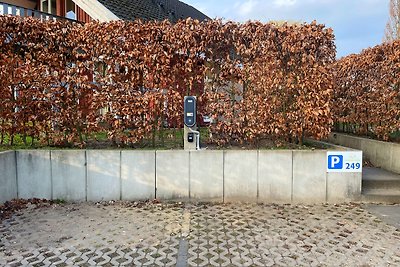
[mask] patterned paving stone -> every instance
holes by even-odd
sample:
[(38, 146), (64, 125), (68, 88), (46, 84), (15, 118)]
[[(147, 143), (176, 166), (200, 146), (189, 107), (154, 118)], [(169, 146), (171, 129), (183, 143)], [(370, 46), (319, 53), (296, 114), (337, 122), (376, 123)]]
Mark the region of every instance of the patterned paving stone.
[(236, 266), (400, 266), (400, 230), (383, 222), (357, 204), (298, 206), (289, 205), (211, 204), (207, 205), (181, 204), (151, 204), (139, 206), (128, 202), (119, 202), (111, 204), (92, 204), (88, 203), (57, 205), (37, 208), (33, 205), (0, 223), (0, 266), (178, 266)]

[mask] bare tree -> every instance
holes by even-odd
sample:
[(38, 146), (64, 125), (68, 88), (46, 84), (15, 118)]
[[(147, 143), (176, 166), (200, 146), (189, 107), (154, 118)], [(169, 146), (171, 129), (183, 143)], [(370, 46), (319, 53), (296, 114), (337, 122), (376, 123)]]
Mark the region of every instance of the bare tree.
[(389, 19), (386, 26), (385, 32), (385, 36), (384, 41), (389, 42), (400, 39), (400, 0), (390, 0), (389, 7)]

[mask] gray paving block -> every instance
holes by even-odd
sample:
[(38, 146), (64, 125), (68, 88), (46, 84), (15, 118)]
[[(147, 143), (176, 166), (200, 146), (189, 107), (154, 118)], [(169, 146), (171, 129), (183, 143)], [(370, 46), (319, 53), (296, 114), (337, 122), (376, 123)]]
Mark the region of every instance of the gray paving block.
[(38, 198), (51, 199), (52, 197), (51, 165), (50, 160), (50, 151), (42, 150), (32, 151), (34, 150), (18, 150), (16, 156), (17, 154), (17, 170), (18, 188), (18, 192), (19, 198), (27, 199), (32, 198)]
[(239, 201), (257, 201), (257, 157), (258, 151), (238, 151), (230, 150), (228, 151), (224, 151), (224, 202)]
[(169, 200), (176, 199), (189, 199), (189, 151), (156, 151), (156, 180), (157, 190), (156, 197), (160, 199), (165, 199)]
[(5, 152), (0, 152), (0, 204), (18, 197), (17, 196), (17, 185), (16, 170), (16, 166), (15, 151), (7, 151)]
[(326, 202), (326, 179), (327, 175), (326, 170), (326, 151), (321, 151), (293, 151), (293, 203), (322, 203)]
[(259, 202), (268, 203), (291, 203), (292, 191), (292, 159), (293, 155), (292, 151), (282, 150), (277, 151), (271, 150), (266, 151), (260, 151), (259, 154), (258, 175), (259, 179)]
[(121, 199), (120, 160), (120, 151), (104, 150), (87, 150), (87, 201), (96, 201), (119, 200)]
[(51, 163), (52, 177), (53, 199), (60, 199), (68, 201), (86, 201), (86, 158), (84, 150), (61, 150), (59, 151), (51, 151)]
[(190, 151), (190, 198), (195, 201), (210, 201), (223, 202), (223, 151), (206, 151)]
[(155, 151), (122, 151), (121, 158), (121, 172), (122, 194), (122, 200), (138, 200), (155, 199)]

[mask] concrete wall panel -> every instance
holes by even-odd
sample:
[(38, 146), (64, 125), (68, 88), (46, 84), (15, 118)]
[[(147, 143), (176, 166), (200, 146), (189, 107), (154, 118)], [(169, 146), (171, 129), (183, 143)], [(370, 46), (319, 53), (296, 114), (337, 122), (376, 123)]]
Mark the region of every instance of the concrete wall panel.
[(391, 161), (390, 170), (392, 171), (400, 174), (400, 145), (395, 144), (392, 148), (391, 151)]
[(291, 203), (292, 187), (292, 163), (293, 151), (276, 151), (272, 150), (270, 151), (259, 151), (259, 158), (258, 172), (259, 182), (259, 201), (265, 203), (271, 202), (274, 203)]
[(223, 202), (223, 151), (190, 151), (190, 198), (195, 201), (210, 201)]
[(355, 201), (359, 201), (361, 197), (361, 193), (362, 173), (327, 173), (327, 199), (328, 203), (339, 203)]
[(162, 199), (174, 200), (175, 199), (189, 199), (189, 151), (156, 151), (156, 184), (157, 186), (156, 197)]
[(248, 201), (255, 202), (257, 199), (258, 183), (257, 179), (258, 153), (257, 151), (235, 151), (231, 150), (229, 151), (225, 151), (224, 160), (224, 202), (239, 201)]
[(363, 138), (356, 137), (342, 134), (334, 133), (333, 133), (328, 137), (328, 141), (334, 144), (335, 144), (351, 148), (361, 150)]
[(6, 201), (13, 200), (11, 199), (17, 198), (17, 188), (16, 165), (16, 160), (14, 151), (8, 151), (4, 152), (0, 152), (0, 205)]
[[(392, 148), (392, 147), (391, 143), (388, 143), (380, 142), (378, 143), (374, 143), (374, 144), (376, 151), (376, 161), (378, 166), (384, 169), (389, 170), (390, 170), (391, 166)], [(369, 142), (372, 143), (374, 142)]]
[(50, 162), (50, 151), (41, 150), (33, 151), (25, 150), (17, 151), (17, 164), (18, 194), (19, 198), (27, 199), (34, 198), (38, 198), (51, 199), (52, 197), (51, 163)]
[(122, 200), (138, 200), (155, 199), (155, 151), (122, 151), (121, 158), (121, 172), (122, 194)]
[(326, 200), (326, 179), (327, 175), (326, 170), (326, 151), (293, 151), (293, 203), (324, 203)]
[(89, 150), (87, 153), (87, 201), (95, 201), (120, 200), (121, 196), (120, 164), (120, 151), (104, 150)]
[[(372, 142), (371, 142), (367, 139), (365, 139), (361, 141), (361, 150), (363, 151), (363, 155), (365, 159), (366, 158), (371, 161), (372, 164), (377, 165), (376, 155), (377, 151), (376, 150), (376, 146), (374, 146)], [(349, 147), (351, 147), (350, 145)]]
[(79, 150), (73, 151), (63, 150), (61, 151), (51, 151), (51, 163), (52, 177), (53, 199), (59, 199), (69, 201), (86, 201), (86, 158), (84, 150)]

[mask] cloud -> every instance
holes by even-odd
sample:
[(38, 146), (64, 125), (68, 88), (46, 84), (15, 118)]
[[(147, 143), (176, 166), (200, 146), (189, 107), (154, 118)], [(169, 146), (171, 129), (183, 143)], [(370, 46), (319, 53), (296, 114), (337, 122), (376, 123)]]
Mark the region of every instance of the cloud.
[(237, 13), (241, 16), (247, 16), (255, 11), (255, 7), (258, 5), (258, 1), (256, 0), (248, 0), (244, 1), (236, 2), (235, 6), (237, 7)]
[(297, 0), (275, 0), (274, 3), (274, 5), (278, 7), (293, 6), (295, 3), (296, 5)]

